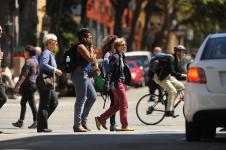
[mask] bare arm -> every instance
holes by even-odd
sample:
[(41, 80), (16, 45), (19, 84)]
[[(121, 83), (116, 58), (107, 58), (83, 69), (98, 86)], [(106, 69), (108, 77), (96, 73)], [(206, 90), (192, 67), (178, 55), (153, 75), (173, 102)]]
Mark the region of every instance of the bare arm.
[(77, 49), (81, 56), (88, 61), (93, 63), (95, 59), (94, 52), (92, 48), (90, 53), (89, 50), (82, 44), (81, 43), (78, 47), (78, 49)]
[(26, 78), (25, 76), (22, 76), (18, 82), (16, 83), (15, 87), (15, 91), (18, 92), (19, 92), (20, 87), (22, 83), (23, 83)]

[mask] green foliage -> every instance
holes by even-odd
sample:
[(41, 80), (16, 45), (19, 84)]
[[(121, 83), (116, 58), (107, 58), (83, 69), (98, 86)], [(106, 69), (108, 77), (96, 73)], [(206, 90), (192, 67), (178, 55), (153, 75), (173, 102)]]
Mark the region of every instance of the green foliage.
[(193, 29), (194, 33), (194, 38), (192, 42), (192, 47), (198, 47), (205, 37), (209, 34), (224, 31), (226, 28), (226, 23), (225, 19), (226, 15), (226, 4), (225, 0), (188, 0), (182, 4), (181, 7), (181, 12), (186, 14), (190, 14), (190, 17), (185, 20), (183, 20), (183, 24), (184, 24)]
[(78, 2), (73, 0), (66, 0), (68, 1), (64, 1), (63, 6), (63, 13), (61, 17), (61, 29), (63, 41), (64, 41), (62, 46), (65, 47), (69, 47), (71, 43), (75, 41), (76, 38), (75, 37), (78, 29), (78, 25), (75, 21), (74, 18), (74, 14), (72, 12), (72, 8), (77, 6), (78, 4)]

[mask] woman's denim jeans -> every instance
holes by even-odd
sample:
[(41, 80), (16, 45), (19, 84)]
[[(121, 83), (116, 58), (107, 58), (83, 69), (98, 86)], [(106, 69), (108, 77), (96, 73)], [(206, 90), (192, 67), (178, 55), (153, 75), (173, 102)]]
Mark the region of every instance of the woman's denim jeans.
[(75, 87), (76, 96), (76, 100), (74, 108), (74, 126), (78, 126), (82, 123), (86, 124), (88, 115), (96, 99), (96, 92), (93, 85), (86, 72), (87, 71), (74, 71), (72, 75), (72, 79)]

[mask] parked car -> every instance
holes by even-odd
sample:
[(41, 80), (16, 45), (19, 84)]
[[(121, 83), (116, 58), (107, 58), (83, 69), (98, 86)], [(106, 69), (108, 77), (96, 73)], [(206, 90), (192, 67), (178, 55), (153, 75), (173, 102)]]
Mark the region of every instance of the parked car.
[(147, 51), (135, 51), (133, 52), (126, 52), (125, 54), (127, 62), (128, 61), (136, 61), (138, 65), (142, 67), (143, 68), (144, 76), (145, 83), (147, 86), (149, 78), (148, 75), (149, 69), (149, 65), (151, 58), (151, 53)]
[(138, 66), (136, 61), (128, 61), (127, 63), (129, 67), (131, 74), (132, 79), (131, 81), (131, 85), (137, 87), (141, 87), (145, 86), (144, 75), (143, 68), (140, 66)]
[(216, 127), (226, 127), (226, 33), (219, 33), (210, 35), (206, 38), (199, 49), (195, 59), (190, 65), (188, 69), (186, 86), (185, 90), (184, 109), (185, 120), (186, 136), (187, 141), (197, 141), (203, 138), (215, 138), (216, 132)]

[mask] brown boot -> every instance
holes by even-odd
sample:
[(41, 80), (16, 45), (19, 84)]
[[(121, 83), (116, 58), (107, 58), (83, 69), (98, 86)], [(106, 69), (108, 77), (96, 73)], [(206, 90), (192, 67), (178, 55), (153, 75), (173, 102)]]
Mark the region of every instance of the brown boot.
[(84, 126), (80, 125), (78, 126), (74, 126), (73, 128), (74, 132), (86, 132), (89, 131), (84, 128), (82, 127)]
[(91, 129), (87, 127), (87, 124), (85, 123), (80, 124), (82, 125), (82, 127), (88, 131), (91, 131)]

